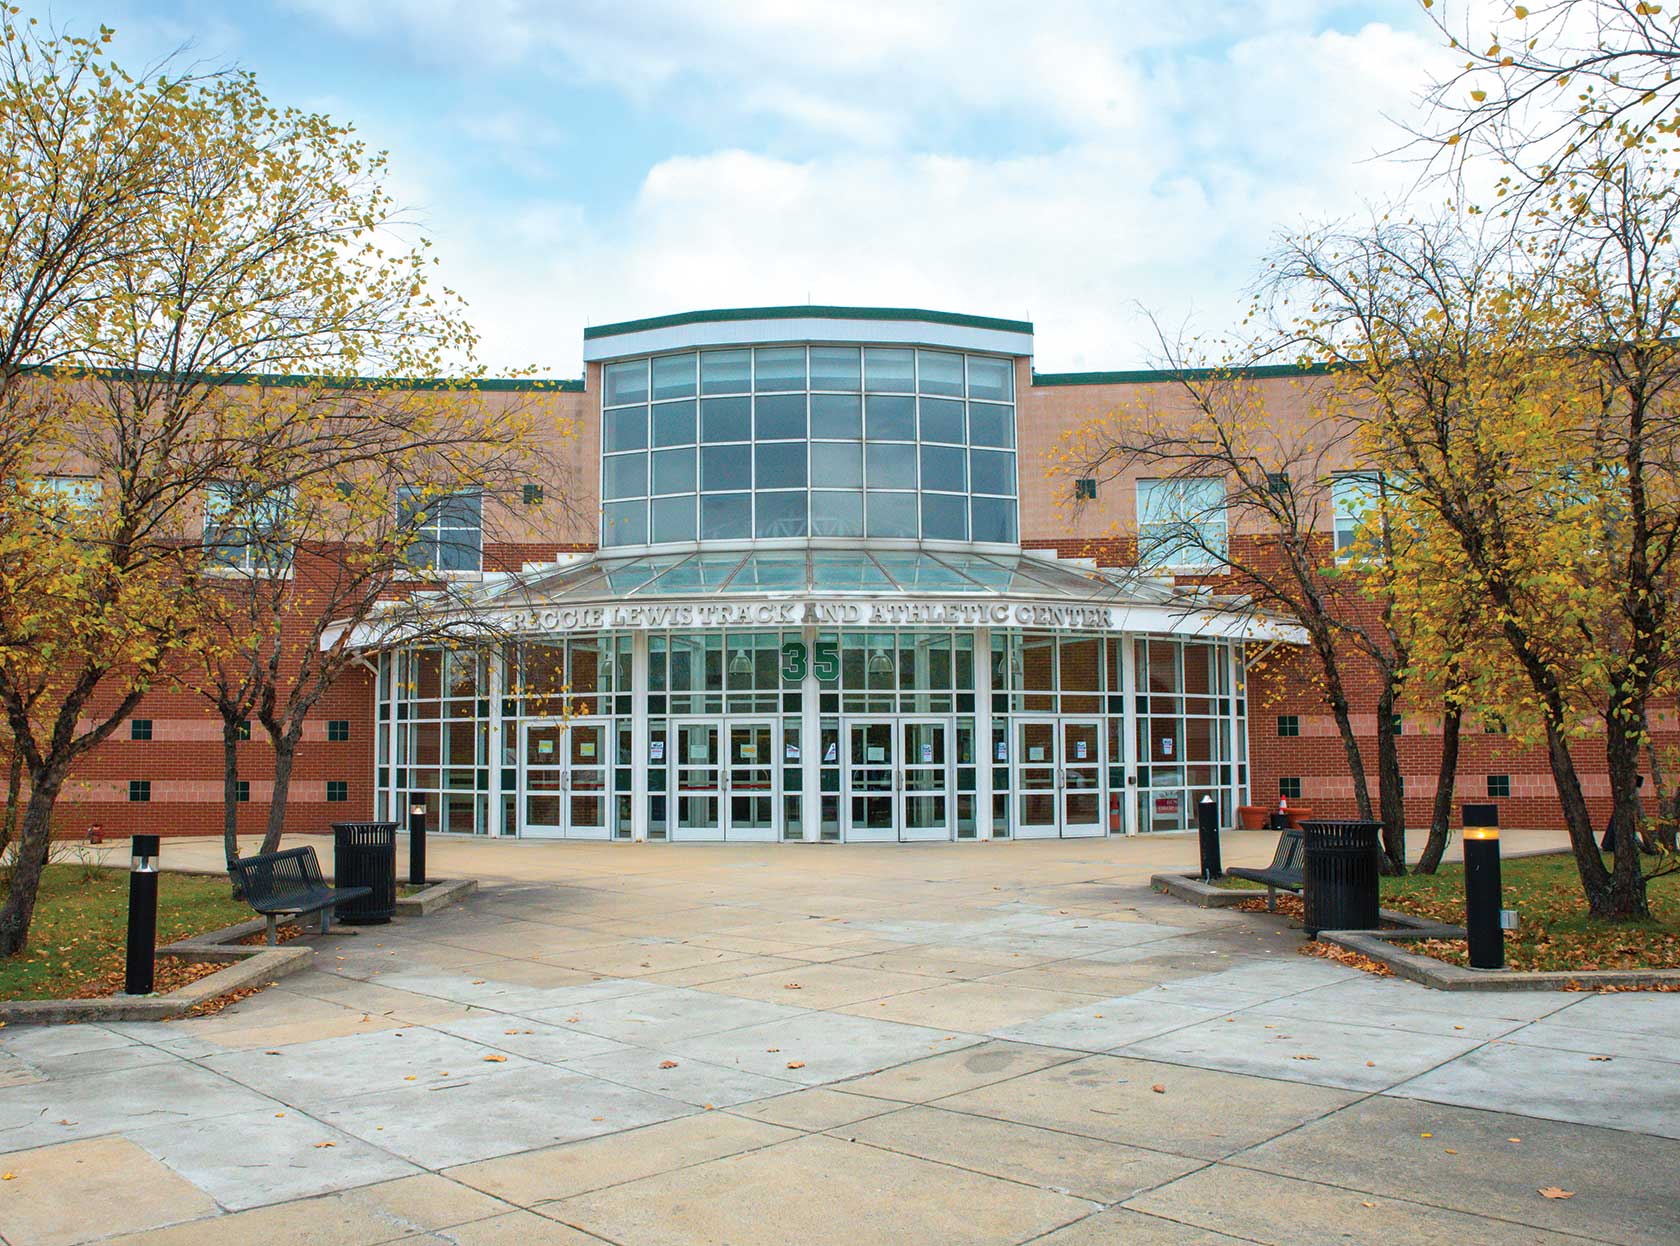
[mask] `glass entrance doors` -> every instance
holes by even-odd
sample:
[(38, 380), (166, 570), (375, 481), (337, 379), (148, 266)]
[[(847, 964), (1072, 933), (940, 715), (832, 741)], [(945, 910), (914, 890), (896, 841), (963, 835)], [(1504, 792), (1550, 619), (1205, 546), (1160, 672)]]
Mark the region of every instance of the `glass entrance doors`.
[(603, 720), (575, 719), (568, 722), (540, 721), (526, 723), (523, 728), (523, 835), (541, 838), (607, 839), (610, 790), (607, 745), (611, 723)]
[(777, 728), (768, 721), (743, 722), (730, 720), (725, 727), (727, 743), (725, 783), (728, 816), (725, 837), (731, 840), (770, 841), (776, 838), (776, 809), (779, 803), (776, 791), (777, 759), (774, 745)]
[(904, 841), (951, 839), (952, 778), (950, 764), (950, 723), (941, 719), (904, 719), (897, 724), (900, 749), (900, 803), (899, 838)]
[(846, 839), (850, 842), (882, 842), (950, 839), (952, 806), (951, 721), (943, 718), (848, 719), (845, 730), (847, 755), (845, 771)]
[(670, 730), (674, 740), (674, 814), (670, 834), (671, 840), (712, 840), (722, 838), (722, 793), (721, 761), (718, 746), (721, 725), (715, 722), (681, 722), (673, 724)]
[(1096, 836), (1103, 834), (1102, 767), (1101, 754), (1102, 722), (1095, 718), (1016, 718), (1015, 723), (1015, 749), (1016, 837), (1041, 838)]
[(675, 721), (670, 728), (675, 748), (675, 808), (670, 837), (676, 841), (730, 840), (769, 841), (777, 838), (778, 772), (774, 747), (776, 728), (770, 720)]

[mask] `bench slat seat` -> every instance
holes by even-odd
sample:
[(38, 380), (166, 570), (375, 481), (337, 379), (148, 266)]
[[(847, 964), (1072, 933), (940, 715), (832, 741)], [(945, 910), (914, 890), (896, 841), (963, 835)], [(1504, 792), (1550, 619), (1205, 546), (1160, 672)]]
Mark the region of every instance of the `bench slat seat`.
[(1304, 888), (1304, 845), (1303, 832), (1298, 828), (1290, 828), (1281, 832), (1271, 866), (1261, 869), (1235, 867), (1225, 872), (1231, 876), (1264, 884), (1267, 889), (1268, 911), (1276, 911), (1276, 897), (1279, 890), (1298, 892)]
[(229, 865), (228, 873), (248, 903), (267, 919), (267, 943), (276, 946), (279, 917), (319, 913), (320, 932), (327, 933), (333, 911), (337, 904), (372, 894), (369, 887), (334, 888), (323, 878), (314, 847), (304, 847), (240, 858)]

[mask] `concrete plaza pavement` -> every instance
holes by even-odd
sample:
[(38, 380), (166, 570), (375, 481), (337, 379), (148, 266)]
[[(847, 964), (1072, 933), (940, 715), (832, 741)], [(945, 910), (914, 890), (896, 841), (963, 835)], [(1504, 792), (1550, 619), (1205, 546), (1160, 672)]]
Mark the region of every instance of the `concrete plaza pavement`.
[[(1680, 1243), (1680, 994), (1440, 993), (1295, 954), (1301, 935), (1264, 916), (1192, 908), (1149, 891), (1149, 873), (1193, 864), (1193, 837), (1010, 844), (816, 847), (433, 842), (433, 872), (482, 879), (481, 893), (442, 914), (317, 939), (316, 966), (210, 1018), (0, 1031), (0, 1237), (10, 1246), (62, 1243), (620, 1243), (1043, 1243)], [(1264, 859), (1273, 836), (1229, 836), (1227, 860)], [(215, 844), (167, 842), (165, 860), (215, 862)]]

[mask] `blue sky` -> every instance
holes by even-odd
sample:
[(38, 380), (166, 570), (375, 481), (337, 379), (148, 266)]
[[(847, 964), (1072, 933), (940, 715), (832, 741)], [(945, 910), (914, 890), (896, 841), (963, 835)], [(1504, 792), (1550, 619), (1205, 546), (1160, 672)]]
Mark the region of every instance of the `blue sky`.
[(1033, 319), (1040, 371), (1148, 366), (1158, 355), (1143, 308), (1172, 326), (1213, 334), (1235, 326), (1259, 262), (1277, 231), (1390, 201), (1415, 170), (1371, 157), (1396, 145), (1430, 67), (1445, 56), (1414, 0), (1200, 0), (1199, 4), (1105, 0), (798, 0), (55, 0), (55, 21), (116, 26), (118, 59), (136, 65), (189, 42), (193, 58), (255, 69), (274, 100), (331, 112), (392, 153), (394, 192), (433, 236), (445, 279), (467, 297), (492, 369), (534, 364), (549, 376), (577, 376), (584, 325), (700, 307), (813, 302), (919, 306)]

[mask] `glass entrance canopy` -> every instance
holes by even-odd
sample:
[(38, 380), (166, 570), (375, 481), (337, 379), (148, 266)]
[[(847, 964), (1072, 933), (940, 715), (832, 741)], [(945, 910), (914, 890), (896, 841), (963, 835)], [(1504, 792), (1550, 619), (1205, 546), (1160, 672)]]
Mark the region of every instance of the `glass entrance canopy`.
[(499, 605), (527, 601), (549, 606), (716, 595), (830, 596), (835, 594), (941, 596), (997, 596), (1063, 600), (1083, 604), (1139, 604), (1169, 606), (1185, 597), (1164, 584), (1122, 572), (1083, 567), (1031, 552), (998, 554), (948, 550), (860, 548), (845, 549), (715, 550), (668, 556), (594, 557), (510, 578), (491, 592)]

